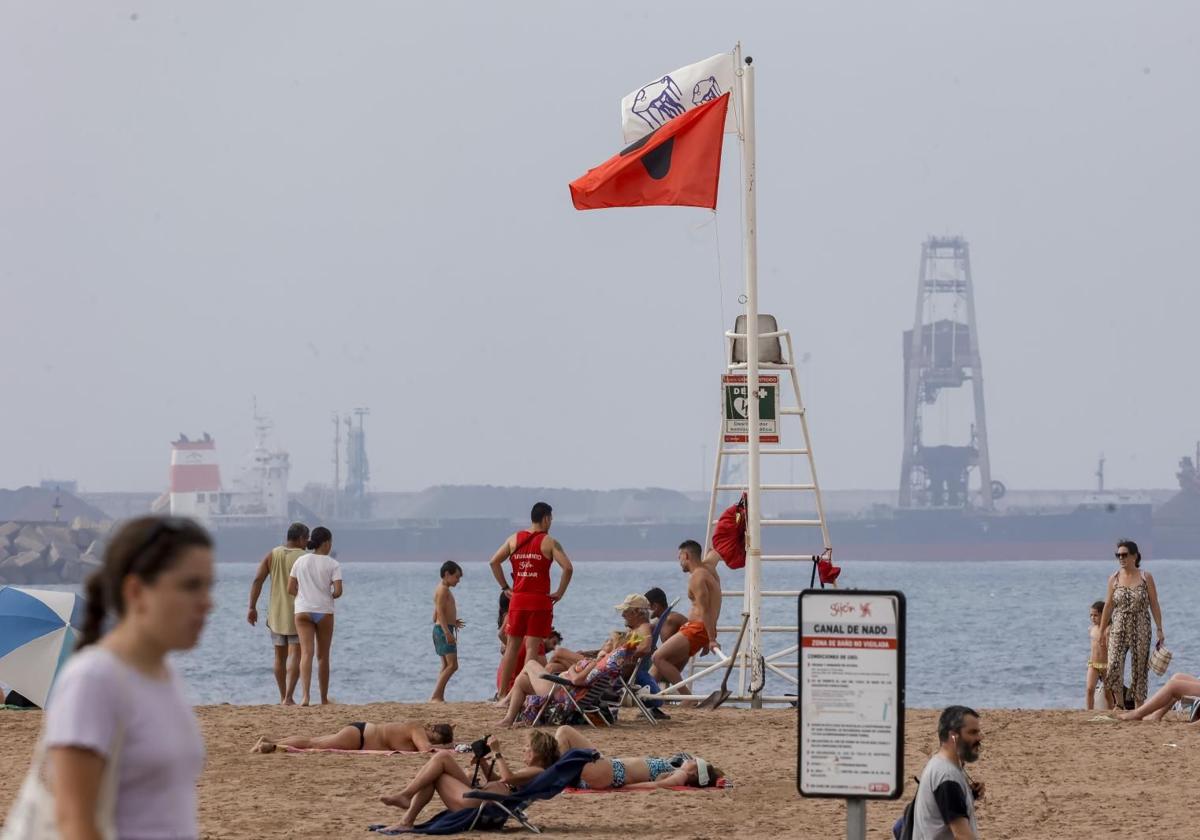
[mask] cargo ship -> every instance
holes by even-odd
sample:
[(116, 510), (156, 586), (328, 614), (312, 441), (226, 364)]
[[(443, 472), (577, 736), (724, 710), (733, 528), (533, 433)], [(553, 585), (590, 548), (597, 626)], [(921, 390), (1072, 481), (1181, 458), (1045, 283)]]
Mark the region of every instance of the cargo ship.
[(1200, 464), (1200, 443), (1197, 443), (1194, 456), (1184, 456), (1179, 461), (1176, 476), (1180, 488), (1178, 493), (1160, 506), (1154, 513), (1154, 540), (1155, 556), (1173, 559), (1200, 559), (1200, 474), (1197, 469)]
[[(289, 522), (296, 520), (333, 529), (337, 556), (354, 561), (387, 562), (396, 561), (487, 560), (508, 534), (523, 525), (524, 507), (543, 497), (557, 507), (554, 532), (576, 560), (672, 560), (682, 539), (703, 538), (705, 503), (674, 490), (658, 489), (598, 492), (529, 488), (437, 487), (415, 494), (406, 509), (418, 515), (370, 517), (371, 493), (366, 493), (366, 517), (334, 516), (327, 501), (322, 512), (312, 492), (288, 495), (289, 455), (266, 444), (267, 422), (259, 418), (257, 444), (236, 479), (228, 487), (222, 483), (215, 439), (205, 434), (196, 439), (181, 436), (171, 444), (170, 488), (154, 503), (154, 510), (195, 517), (214, 532), (221, 561), (256, 561), (281, 540)], [(1095, 491), (1078, 504), (1031, 511), (998, 510), (988, 514), (972, 508), (908, 509), (878, 505), (861, 514), (831, 514), (828, 524), (838, 558), (845, 560), (1030, 560), (1107, 558), (1117, 537), (1136, 538), (1149, 556), (1153, 549), (1151, 504), (1144, 496)], [(782, 545), (777, 534), (764, 535), (765, 551), (819, 553), (820, 545)], [(780, 515), (806, 517), (811, 513), (782, 511)], [(457, 516), (444, 511), (466, 511)]]
[[(983, 378), (967, 242), (960, 236), (930, 237), (922, 246), (914, 328), (903, 332), (904, 444), (896, 504), (873, 506), (861, 513), (827, 514), (826, 521), (835, 556), (839, 560), (1036, 560), (1109, 558), (1117, 538), (1136, 539), (1147, 557), (1154, 555), (1156, 542), (1167, 555), (1200, 557), (1200, 486), (1193, 463), (1179, 476), (1183, 492), (1167, 506), (1167, 516), (1155, 524), (1148, 496), (1104, 490), (1102, 462), (1096, 492), (1052, 508), (1003, 504), (1006, 488), (991, 472), (983, 394)], [(281, 540), (289, 520), (325, 524), (333, 530), (335, 551), (348, 559), (374, 561), (487, 559), (512, 530), (524, 526), (524, 512), (540, 497), (556, 506), (554, 532), (576, 559), (672, 559), (682, 539), (702, 539), (706, 532), (707, 504), (671, 490), (624, 491), (617, 504), (571, 507), (568, 498), (589, 491), (456, 487), (431, 488), (399, 515), (378, 516), (369, 491), (364, 407), (335, 418), (335, 479), (325, 492), (288, 495), (289, 454), (267, 446), (268, 421), (256, 416), (257, 442), (248, 465), (229, 490), (222, 485), (213, 438), (205, 433), (198, 441), (182, 436), (172, 444), (170, 489), (156, 502), (157, 509), (197, 518), (216, 533), (221, 560), (256, 560)], [(768, 528), (762, 540), (767, 554), (820, 554), (821, 536), (790, 537)], [(957, 438), (936, 433), (953, 405), (970, 406), (971, 416), (956, 425)], [(812, 520), (816, 511), (773, 511), (785, 519)]]

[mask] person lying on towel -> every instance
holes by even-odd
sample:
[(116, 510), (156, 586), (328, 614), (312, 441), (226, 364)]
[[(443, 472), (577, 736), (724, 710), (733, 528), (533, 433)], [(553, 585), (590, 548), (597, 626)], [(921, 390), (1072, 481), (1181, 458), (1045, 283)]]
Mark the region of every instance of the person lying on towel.
[[(720, 769), (701, 758), (688, 757), (675, 767), (670, 758), (648, 756), (635, 758), (601, 758), (586, 765), (582, 771), (580, 788), (598, 790), (688, 787), (716, 787), (724, 775)], [(581, 733), (572, 727), (563, 725), (557, 729), (555, 736), (559, 751), (565, 753), (571, 749), (599, 749)]]
[(251, 753), (272, 753), (279, 747), (322, 750), (424, 752), (432, 751), (436, 745), (450, 745), (453, 740), (453, 726), (448, 723), (427, 724), (407, 721), (392, 723), (355, 722), (348, 724), (332, 735), (311, 737), (301, 736), (290, 736), (279, 739), (262, 736), (252, 749)]
[[(395, 793), (382, 796), (381, 800), (385, 805), (407, 809), (398, 824), (383, 829), (384, 833), (409, 829), (414, 825), (419, 814), (436, 792), (448, 810), (455, 811), (479, 806), (479, 800), (465, 799), (464, 794), (472, 790), (471, 778), (450, 752), (442, 752), (433, 756), (405, 787)], [(558, 761), (560, 754), (555, 738), (540, 729), (529, 732), (523, 757), (525, 765), (524, 769), (513, 771), (504, 755), (499, 740), (493, 735), (486, 740), (491, 753), (480, 760), (487, 774), (485, 779), (478, 779), (477, 789), (501, 793), (515, 791), (535, 778), (544, 770)]]

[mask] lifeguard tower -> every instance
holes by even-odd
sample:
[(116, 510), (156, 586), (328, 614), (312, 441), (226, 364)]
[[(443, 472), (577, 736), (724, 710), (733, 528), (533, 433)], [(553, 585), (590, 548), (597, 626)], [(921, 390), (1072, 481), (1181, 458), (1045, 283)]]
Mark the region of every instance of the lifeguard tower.
[[(743, 570), (720, 567), (723, 601), (718, 627), (720, 660), (697, 670), (694, 659), (691, 673), (661, 696), (667, 699), (683, 699), (689, 695), (675, 693), (679, 685), (688, 685), (693, 694), (701, 693), (697, 684), (727, 669), (732, 658), (737, 680), (730, 699), (757, 707), (765, 703), (794, 703), (798, 694), (798, 644), (794, 610), (786, 611), (792, 620), (776, 624), (763, 622), (764, 599), (795, 601), (804, 586), (812, 585), (815, 564), (832, 550), (790, 332), (780, 328), (773, 315), (757, 315), (757, 358), (748, 358), (747, 316), (739, 315), (733, 330), (726, 332), (726, 370), (722, 385), (722, 414), (708, 512), (705, 553), (712, 547), (712, 532), (720, 512), (756, 487), (757, 492), (773, 497), (766, 505), (752, 507), (760, 518), (747, 520), (747, 560)], [(763, 563), (788, 567), (787, 580), (794, 588), (772, 590), (761, 587)], [(758, 370), (757, 410), (753, 412), (746, 384), (748, 367), (756, 362)], [(757, 416), (761, 449), (753, 454), (748, 425), (752, 414)], [(732, 648), (744, 615), (749, 617), (740, 649)], [(755, 469), (754, 458), (762, 458), (761, 469)]]

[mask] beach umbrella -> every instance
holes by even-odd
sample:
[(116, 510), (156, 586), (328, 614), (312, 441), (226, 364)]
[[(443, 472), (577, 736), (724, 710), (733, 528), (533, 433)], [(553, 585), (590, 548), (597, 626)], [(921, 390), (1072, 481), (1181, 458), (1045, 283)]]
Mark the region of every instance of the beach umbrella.
[(44, 708), (59, 669), (74, 649), (84, 616), (84, 600), (73, 592), (6, 586), (0, 588), (0, 683), (19, 693), (38, 706)]

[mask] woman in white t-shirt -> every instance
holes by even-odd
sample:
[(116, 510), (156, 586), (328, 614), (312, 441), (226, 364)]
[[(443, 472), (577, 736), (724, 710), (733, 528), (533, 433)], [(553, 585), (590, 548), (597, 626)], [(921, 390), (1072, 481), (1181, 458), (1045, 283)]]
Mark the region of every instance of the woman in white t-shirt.
[(318, 678), (321, 704), (329, 704), (328, 693), (330, 669), (329, 657), (334, 629), (334, 600), (343, 595), (342, 575), (340, 565), (330, 554), (332, 547), (332, 534), (328, 528), (318, 527), (312, 531), (308, 544), (309, 553), (298, 558), (291, 569), (287, 591), (294, 596), (295, 621), (301, 649), (299, 681), (302, 691), (302, 706), (309, 705), (313, 653), (315, 648), (318, 663)]
[[(47, 706), (43, 741), (60, 837), (102, 837), (115, 826), (115, 836), (143, 838), (198, 838), (196, 785), (206, 757), (201, 733), (183, 683), (167, 658), (168, 652), (192, 649), (197, 644), (212, 605), (210, 593), (214, 578), (212, 540), (206, 531), (192, 520), (174, 517), (144, 517), (128, 522), (113, 535), (105, 552), (103, 565), (85, 584), (86, 612), (77, 648), (60, 673)], [(106, 773), (116, 772), (116, 803), (102, 802), (103, 779)], [(102, 626), (111, 613), (117, 619), (112, 629), (102, 635)], [(103, 813), (115, 803), (115, 812)]]

